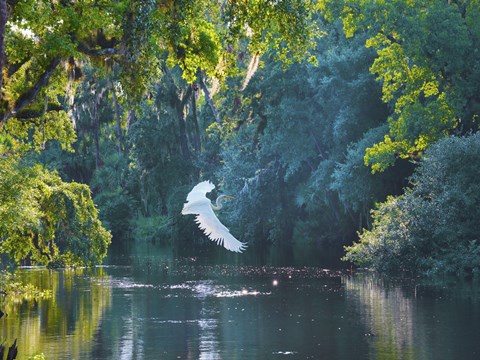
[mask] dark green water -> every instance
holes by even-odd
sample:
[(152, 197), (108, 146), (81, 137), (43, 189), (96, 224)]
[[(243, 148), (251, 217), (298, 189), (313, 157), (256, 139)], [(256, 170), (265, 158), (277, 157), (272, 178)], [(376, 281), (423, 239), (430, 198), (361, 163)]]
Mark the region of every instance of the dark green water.
[(227, 259), (183, 258), (174, 260), (172, 255), (151, 250), (111, 259), (114, 264), (90, 270), (52, 271), (41, 269), (22, 269), (19, 276), (54, 292), (52, 299), (20, 304), (3, 304), (8, 316), (0, 320), (0, 338), (18, 339), (20, 359), (25, 359), (33, 353), (44, 353), (48, 359), (480, 359), (480, 289), (475, 282), (444, 281), (435, 283), (393, 282), (384, 280), (371, 274), (351, 274), (310, 266), (259, 265), (256, 259), (246, 264), (238, 254)]

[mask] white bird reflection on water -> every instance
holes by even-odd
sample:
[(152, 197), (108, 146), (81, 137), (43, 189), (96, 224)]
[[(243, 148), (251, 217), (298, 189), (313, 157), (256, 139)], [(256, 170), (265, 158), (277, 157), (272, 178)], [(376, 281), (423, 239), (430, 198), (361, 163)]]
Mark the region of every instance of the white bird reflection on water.
[(176, 290), (179, 289), (187, 289), (191, 290), (195, 297), (201, 301), (202, 307), (200, 313), (200, 319), (198, 319), (199, 341), (198, 349), (200, 353), (198, 359), (201, 360), (213, 360), (222, 359), (219, 335), (219, 325), (220, 311), (217, 303), (208, 302), (208, 298), (227, 298), (245, 296), (270, 295), (270, 292), (262, 292), (254, 290), (249, 290), (244, 288), (240, 290), (229, 290), (227, 286), (218, 284), (214, 281), (210, 280), (201, 280), (197, 281), (190, 281), (182, 284), (170, 286), (170, 289)]
[(200, 338), (199, 336), (199, 349), (200, 353), (199, 358), (201, 360), (209, 360), (222, 359), (220, 352), (220, 344), (217, 333), (218, 324), (218, 320), (213, 318), (208, 319), (201, 319), (198, 321)]

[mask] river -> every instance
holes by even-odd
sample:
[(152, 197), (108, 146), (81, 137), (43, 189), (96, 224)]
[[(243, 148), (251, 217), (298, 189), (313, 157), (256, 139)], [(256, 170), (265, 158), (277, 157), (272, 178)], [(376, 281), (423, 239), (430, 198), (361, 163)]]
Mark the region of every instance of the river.
[(43, 353), (47, 359), (229, 359), (480, 359), (480, 287), (476, 281), (452, 279), (412, 281), (388, 280), (368, 272), (358, 273), (318, 265), (286, 264), (267, 258), (262, 265), (257, 261), (242, 261), (242, 255), (228, 253), (227, 258), (179, 257), (153, 247), (141, 253), (110, 258), (107, 265), (91, 269), (49, 271), (45, 269), (19, 269), (18, 277), (54, 292), (52, 298), (28, 302), (4, 304), (4, 311), (9, 315), (0, 320), (0, 339), (17, 340), (20, 359), (26, 359), (33, 354)]

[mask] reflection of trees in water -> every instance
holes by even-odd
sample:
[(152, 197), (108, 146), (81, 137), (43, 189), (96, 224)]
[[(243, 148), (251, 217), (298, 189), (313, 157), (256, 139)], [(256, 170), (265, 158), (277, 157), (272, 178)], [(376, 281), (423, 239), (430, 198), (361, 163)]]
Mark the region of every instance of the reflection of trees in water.
[(399, 286), (387, 284), (380, 278), (370, 274), (360, 274), (355, 276), (345, 276), (342, 280), (347, 291), (346, 295), (351, 302), (358, 305), (358, 311), (368, 331), (365, 335), (369, 339), (372, 349), (371, 357), (381, 359), (418, 359), (418, 351), (414, 351), (414, 341), (413, 304), (412, 299), (405, 296), (405, 292)]
[(94, 273), (88, 272), (93, 278), (80, 275), (89, 270), (80, 269), (73, 271), (59, 271), (37, 270), (22, 274), (26, 281), (32, 283), (42, 289), (51, 289), (53, 294), (52, 298), (10, 305), (9, 315), (0, 331), (0, 338), (17, 339), (19, 358), (27, 358), (30, 354), (43, 352), (50, 359), (57, 358), (56, 354), (69, 353), (72, 359), (82, 358), (82, 354), (89, 352), (105, 311), (111, 304), (111, 288), (106, 281), (101, 280), (106, 278), (101, 269), (95, 269)]

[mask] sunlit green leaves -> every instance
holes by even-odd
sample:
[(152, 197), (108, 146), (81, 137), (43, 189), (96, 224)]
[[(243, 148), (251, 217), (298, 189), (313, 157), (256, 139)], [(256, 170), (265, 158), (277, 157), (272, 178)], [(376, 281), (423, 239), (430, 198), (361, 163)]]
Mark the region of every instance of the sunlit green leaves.
[(9, 121), (0, 132), (0, 150), (4, 154), (19, 156), (24, 155), (27, 150), (33, 150), (40, 151), (44, 149), (47, 141), (58, 140), (63, 149), (72, 151), (72, 143), (76, 140), (76, 134), (71, 120), (65, 112), (61, 111), (59, 112), (49, 112), (40, 117), (34, 122), (18, 120), (14, 118)]
[(417, 158), (430, 144), (450, 133), (456, 128), (462, 118), (470, 127), (471, 116), (479, 111), (471, 108), (471, 101), (475, 96), (471, 91), (480, 85), (478, 75), (478, 56), (470, 51), (479, 47), (479, 30), (470, 19), (479, 15), (480, 7), (467, 3), (446, 3), (440, 0), (388, 1), (372, 1), (337, 2), (321, 1), (318, 5), (328, 18), (342, 17), (347, 36), (356, 36), (365, 32), (370, 36), (365, 45), (376, 49), (377, 56), (370, 69), (383, 86), (383, 101), (391, 105), (392, 113), (389, 119), (390, 129), (385, 141), (367, 150), (365, 161), (375, 171), (382, 171), (395, 162), (393, 158), (404, 157)]
[(238, 58), (243, 57), (246, 45), (251, 53), (260, 56), (270, 50), (285, 64), (306, 59), (314, 60), (311, 52), (320, 33), (314, 20), (315, 10), (313, 1), (285, 0), (278, 1), (256, 0), (223, 3), (209, 0), (156, 1), (97, 1), (85, 0), (72, 2), (38, 1), (26, 0), (15, 3), (12, 7), (6, 34), (6, 52), (10, 66), (7, 72), (5, 94), (10, 100), (9, 107), (4, 112), (13, 107), (19, 97), (25, 95), (47, 70), (51, 61), (59, 56), (62, 61), (73, 58), (90, 60), (99, 66), (119, 64), (122, 70), (122, 85), (133, 102), (137, 102), (148, 87), (160, 77), (161, 59), (168, 57), (168, 65), (182, 68), (184, 78), (190, 83), (196, 83), (199, 69), (209, 77), (222, 80), (235, 72)]
[(282, 61), (287, 63), (309, 58), (316, 44), (316, 39), (322, 34), (313, 19), (315, 14), (315, 5), (313, 1), (287, 0), (272, 1), (268, 0), (245, 0), (241, 1), (228, 1), (226, 16), (232, 37), (245, 36), (249, 39), (249, 50), (255, 54), (263, 54), (270, 48), (275, 49), (275, 56)]
[(176, 48), (169, 51), (168, 63), (172, 66), (178, 63), (183, 71), (183, 76), (188, 82), (192, 83), (197, 80), (197, 69), (203, 69), (209, 77), (220, 77), (225, 76), (217, 72), (217, 67), (220, 61), (221, 43), (219, 36), (214, 29), (214, 25), (203, 19), (192, 19), (194, 20), (183, 25), (177, 25), (181, 34), (175, 41)]
[(312, 1), (287, 0), (276, 1), (264, 0), (260, 1), (256, 0), (228, 1), (223, 4), (205, 0), (199, 1), (166, 2), (159, 10), (159, 18), (168, 52), (170, 64), (177, 64), (182, 68), (184, 78), (191, 82), (195, 81), (198, 68), (204, 70), (208, 75), (222, 80), (234, 70), (236, 61), (235, 57), (240, 51), (241, 41), (246, 42), (250, 53), (261, 55), (272, 49), (276, 57), (286, 64), (312, 58), (311, 52), (320, 33), (314, 19), (315, 9)]
[(99, 262), (105, 256), (111, 236), (101, 225), (97, 217), (97, 211), (90, 197), (90, 191), (88, 187), (74, 182), (69, 183), (63, 182), (56, 173), (48, 172), (40, 166), (26, 167), (11, 158), (0, 160), (0, 252), (7, 254), (17, 262), (25, 260), (41, 264), (48, 264), (58, 257), (70, 257), (72, 263), (63, 265), (93, 265)]

